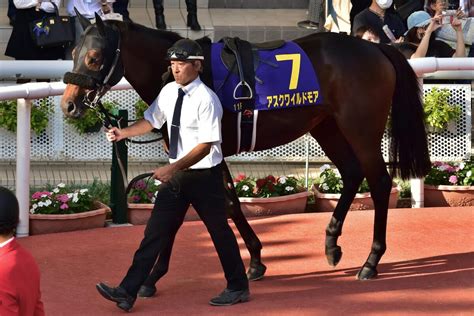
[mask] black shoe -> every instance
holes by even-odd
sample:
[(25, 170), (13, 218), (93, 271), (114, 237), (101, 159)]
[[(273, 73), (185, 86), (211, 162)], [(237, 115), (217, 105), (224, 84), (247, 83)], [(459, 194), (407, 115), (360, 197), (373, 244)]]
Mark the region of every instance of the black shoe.
[(226, 288), (220, 295), (213, 298), (209, 301), (209, 304), (215, 306), (228, 306), (241, 302), (245, 302), (249, 300), (249, 298), (250, 294), (249, 289), (239, 290), (231, 290)]
[(155, 16), (155, 20), (157, 29), (166, 30), (166, 26), (165, 19), (163, 14), (160, 14)]
[(96, 287), (99, 293), (106, 299), (117, 303), (117, 306), (121, 309), (128, 312), (132, 309), (135, 301), (135, 298), (129, 295), (123, 288), (119, 287), (110, 287), (103, 283), (97, 283)]
[(197, 14), (195, 13), (188, 13), (187, 18), (187, 26), (191, 28), (191, 30), (196, 31), (200, 31), (201, 29), (201, 27), (198, 22), (197, 18)]
[(138, 297), (145, 298), (149, 298), (154, 296), (157, 290), (155, 286), (150, 286), (142, 285), (137, 293)]

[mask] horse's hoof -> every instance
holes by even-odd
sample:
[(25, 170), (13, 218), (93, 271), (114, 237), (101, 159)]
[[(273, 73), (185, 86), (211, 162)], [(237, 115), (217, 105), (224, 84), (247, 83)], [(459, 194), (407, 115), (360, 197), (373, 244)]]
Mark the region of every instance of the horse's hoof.
[(372, 265), (365, 264), (359, 271), (356, 276), (357, 279), (360, 280), (369, 280), (374, 279), (377, 277), (378, 273), (376, 268), (371, 266)]
[(249, 268), (247, 272), (247, 277), (249, 281), (255, 281), (259, 280), (263, 278), (267, 268), (266, 267), (265, 265), (260, 263), (259, 265), (251, 266)]
[(325, 252), (327, 259), (329, 265), (335, 267), (339, 263), (341, 258), (342, 258), (342, 254), (341, 247), (339, 246), (338, 246), (330, 248), (326, 247)]

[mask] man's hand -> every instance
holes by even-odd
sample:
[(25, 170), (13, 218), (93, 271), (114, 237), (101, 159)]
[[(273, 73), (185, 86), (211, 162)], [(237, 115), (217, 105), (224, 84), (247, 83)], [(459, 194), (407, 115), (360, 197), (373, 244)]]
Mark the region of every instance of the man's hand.
[(169, 164), (158, 168), (153, 171), (153, 178), (159, 180), (164, 183), (167, 183), (173, 176), (177, 170), (175, 170), (175, 166), (173, 164)]
[(106, 136), (108, 141), (111, 142), (116, 142), (126, 138), (123, 134), (123, 131), (120, 129), (116, 127), (112, 127), (111, 129), (106, 130)]

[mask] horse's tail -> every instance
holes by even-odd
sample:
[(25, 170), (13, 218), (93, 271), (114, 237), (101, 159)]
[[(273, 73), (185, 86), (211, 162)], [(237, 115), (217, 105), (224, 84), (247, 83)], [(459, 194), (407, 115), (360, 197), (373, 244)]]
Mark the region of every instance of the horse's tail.
[(430, 163), (427, 138), (424, 122), (424, 115), (423, 106), (421, 98), (421, 89), (415, 73), (408, 62), (402, 54), (394, 48), (388, 45), (378, 45), (385, 55), (392, 63), (396, 72), (396, 84), (392, 102), (391, 115), (391, 151), (390, 155), (392, 175), (399, 175), (404, 179), (424, 177), (430, 169)]

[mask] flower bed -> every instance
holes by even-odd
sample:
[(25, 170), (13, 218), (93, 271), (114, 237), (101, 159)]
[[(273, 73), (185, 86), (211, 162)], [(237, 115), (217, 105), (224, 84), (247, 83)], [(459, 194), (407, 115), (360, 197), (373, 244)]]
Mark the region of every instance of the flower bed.
[(94, 200), (87, 189), (69, 190), (64, 183), (60, 183), (55, 188), (50, 191), (38, 191), (32, 194), (30, 202), (29, 230), (31, 235), (48, 233), (63, 232), (77, 230), (104, 227), (107, 212), (110, 212), (110, 208), (103, 204)]
[(451, 206), (474, 206), (474, 163), (472, 160), (465, 162), (433, 162), (431, 170), (425, 179), (424, 194), (424, 205), (427, 207), (434, 207), (438, 206), (442, 207)]
[[(298, 185), (298, 181), (295, 177), (287, 176), (275, 177), (270, 175), (264, 178), (258, 179), (240, 174), (234, 180), (234, 185), (241, 204), (242, 211), (245, 216), (263, 216), (293, 213), (304, 212), (306, 207), (307, 199), (311, 193), (306, 191), (302, 186)], [(130, 191), (129, 198), (128, 212), (129, 222), (135, 225), (146, 224), (152, 210), (156, 194), (159, 189), (160, 181), (150, 180), (140, 180), (135, 183)], [(185, 220), (195, 220), (200, 219), (191, 204), (186, 215)]]

